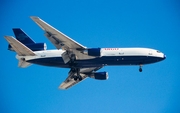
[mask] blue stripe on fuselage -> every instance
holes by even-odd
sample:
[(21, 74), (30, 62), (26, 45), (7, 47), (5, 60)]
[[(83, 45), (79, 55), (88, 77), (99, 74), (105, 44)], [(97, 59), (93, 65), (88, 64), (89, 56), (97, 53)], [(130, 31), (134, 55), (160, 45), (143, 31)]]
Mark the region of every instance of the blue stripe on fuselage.
[[(86, 67), (95, 67), (107, 65), (133, 65), (148, 64), (157, 62), (163, 60), (163, 58), (161, 58), (150, 56), (102, 56), (104, 57), (100, 57), (91, 59), (77, 60), (75, 61), (76, 67), (81, 67), (79, 68)], [(58, 67), (69, 68), (70, 66), (70, 64), (64, 64), (62, 57), (49, 57), (47, 58), (42, 58), (30, 60), (26, 61), (28, 62), (41, 65), (47, 66)]]

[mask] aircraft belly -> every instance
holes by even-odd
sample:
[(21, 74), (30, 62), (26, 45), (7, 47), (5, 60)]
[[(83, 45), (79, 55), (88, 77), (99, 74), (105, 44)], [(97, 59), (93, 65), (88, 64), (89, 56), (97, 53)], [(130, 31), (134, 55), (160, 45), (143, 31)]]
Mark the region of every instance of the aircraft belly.
[[(161, 60), (156, 57), (144, 56), (102, 56), (104, 57), (99, 57), (91, 59), (76, 60), (74, 63), (75, 63), (76, 67), (84, 68), (87, 67), (94, 67), (110, 65), (131, 65), (148, 64), (153, 63)], [(63, 57), (50, 57), (48, 58), (42, 58), (30, 60), (26, 61), (28, 62), (40, 65), (56, 67), (70, 68), (70, 67), (69, 63), (65, 64), (62, 58)]]
[(49, 57), (45, 58), (41, 58), (29, 60), (26, 62), (29, 62), (35, 64), (46, 66), (57, 67), (62, 67), (66, 68), (70, 67), (66, 64), (64, 64), (64, 62), (62, 58), (63, 57)]

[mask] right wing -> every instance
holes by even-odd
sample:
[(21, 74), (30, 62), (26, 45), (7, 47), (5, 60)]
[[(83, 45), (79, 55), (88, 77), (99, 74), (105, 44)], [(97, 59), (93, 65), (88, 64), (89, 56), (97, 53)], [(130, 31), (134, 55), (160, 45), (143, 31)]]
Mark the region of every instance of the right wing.
[(88, 74), (98, 70), (103, 67), (93, 67), (91, 68), (81, 68), (80, 70), (80, 74), (82, 78), (82, 80), (81, 81), (77, 80), (75, 81), (73, 77), (78, 75), (75, 73), (77, 72), (73, 72), (71, 69), (70, 72), (68, 74), (68, 76), (64, 82), (60, 84), (62, 85), (59, 86), (60, 89), (67, 89), (71, 87), (84, 80), (88, 77)]
[(4, 36), (4, 37), (9, 43), (19, 56), (35, 56), (36, 54), (30, 49), (16, 39), (11, 36)]

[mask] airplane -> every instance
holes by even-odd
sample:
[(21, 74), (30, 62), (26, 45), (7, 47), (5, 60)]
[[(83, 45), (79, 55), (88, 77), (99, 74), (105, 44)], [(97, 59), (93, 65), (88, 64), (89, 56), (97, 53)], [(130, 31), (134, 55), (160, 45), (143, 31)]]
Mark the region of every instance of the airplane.
[(66, 35), (56, 29), (41, 19), (41, 18), (34, 16), (29, 17), (45, 32), (45, 36), (49, 39), (56, 48), (55, 50), (47, 50), (47, 46), (46, 43), (37, 43), (28, 36), (22, 29), (18, 28), (14, 28), (13, 31), (16, 38), (12, 36), (3, 36), (9, 43), (8, 49), (17, 53), (16, 57), (19, 61), (18, 66), (22, 68), (28, 67), (32, 64), (62, 68), (69, 68), (70, 70), (67, 77), (64, 82), (61, 83), (59, 87), (61, 89), (67, 89), (82, 81), (87, 78), (93, 78), (99, 80), (108, 80), (108, 72), (96, 72), (105, 66), (131, 65), (129, 66), (135, 65), (139, 66), (139, 71), (142, 72), (142, 66), (148, 64), (155, 63), (166, 59), (166, 55), (163, 53), (157, 50), (149, 48), (138, 48), (140, 47), (134, 48), (89, 48), (82, 45)]

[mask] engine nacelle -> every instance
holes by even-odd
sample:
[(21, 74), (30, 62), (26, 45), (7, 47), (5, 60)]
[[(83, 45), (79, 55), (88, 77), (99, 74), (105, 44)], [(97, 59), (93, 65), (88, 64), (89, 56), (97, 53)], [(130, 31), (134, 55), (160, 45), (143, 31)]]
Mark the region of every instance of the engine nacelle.
[(37, 51), (46, 50), (47, 48), (47, 47), (46, 43), (37, 43), (33, 44), (27, 44), (26, 46), (29, 48), (33, 51)]
[[(35, 43), (31, 44), (27, 44), (24, 46), (26, 46), (33, 51), (37, 51), (46, 50), (47, 48), (47, 47), (46, 43)], [(14, 51), (14, 50), (11, 46), (10, 44), (8, 47), (8, 50)]]
[(106, 72), (95, 72), (97, 73), (93, 73), (88, 77), (93, 78), (99, 80), (107, 80), (108, 78), (108, 73)]
[(92, 56), (101, 56), (101, 48), (89, 48), (91, 49), (87, 49), (82, 52), (84, 54)]

